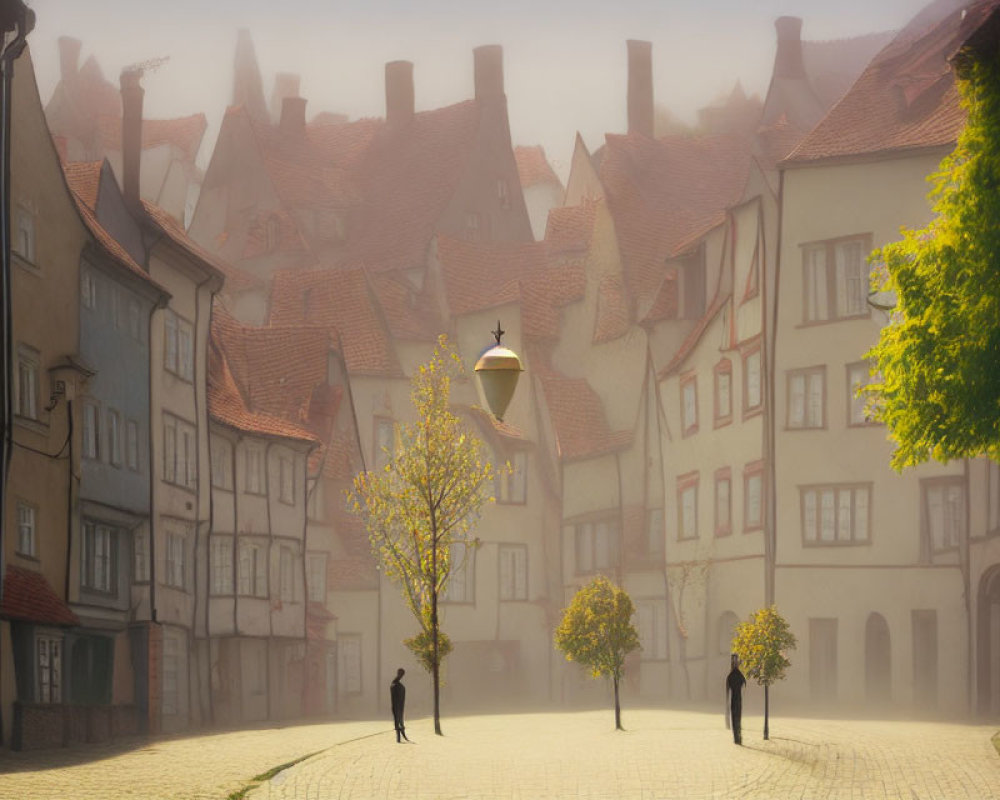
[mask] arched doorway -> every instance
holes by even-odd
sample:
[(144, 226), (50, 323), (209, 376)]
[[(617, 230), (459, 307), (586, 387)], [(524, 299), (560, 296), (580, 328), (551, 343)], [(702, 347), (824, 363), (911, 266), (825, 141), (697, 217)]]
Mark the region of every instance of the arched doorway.
[(978, 706), (980, 713), (992, 717), (1000, 717), (1000, 563), (988, 569), (980, 579), (977, 617), (978, 621), (977, 650), (978, 660)]
[(866, 625), (865, 656), (866, 698), (870, 704), (885, 705), (891, 700), (891, 645), (888, 624), (881, 614), (873, 612), (868, 617)]

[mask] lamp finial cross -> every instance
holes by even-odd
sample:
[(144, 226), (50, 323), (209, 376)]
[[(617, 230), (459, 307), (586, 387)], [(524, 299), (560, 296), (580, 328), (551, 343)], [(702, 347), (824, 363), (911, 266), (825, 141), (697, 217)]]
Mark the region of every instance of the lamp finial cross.
[(502, 335), (507, 331), (502, 330), (500, 324), (500, 320), (498, 319), (497, 327), (496, 330), (491, 332), (494, 336), (499, 347)]

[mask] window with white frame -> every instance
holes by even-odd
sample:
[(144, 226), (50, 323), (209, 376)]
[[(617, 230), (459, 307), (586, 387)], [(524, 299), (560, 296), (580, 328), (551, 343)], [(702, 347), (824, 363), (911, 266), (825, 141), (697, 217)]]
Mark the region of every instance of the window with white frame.
[(254, 543), (240, 542), (239, 549), (238, 578), (240, 595), (256, 597), (267, 597), (267, 569), (266, 550), (260, 545)]
[(292, 457), (283, 453), (278, 459), (279, 469), (279, 501), (286, 504), (293, 504), (294, 500), (294, 489), (295, 485), (294, 472), (294, 461)]
[(732, 530), (732, 510), (731, 471), (727, 468), (715, 472), (715, 536), (723, 536), (730, 534)]
[(803, 543), (808, 546), (817, 545), (830, 546), (837, 545), (868, 544), (870, 540), (870, 524), (872, 488), (870, 484), (852, 485), (801, 486), (800, 493), (802, 516), (802, 533)]
[(923, 501), (924, 526), (932, 552), (940, 552), (957, 548), (964, 532), (965, 522), (965, 498), (962, 478), (948, 478), (926, 479), (921, 481)]
[(871, 370), (868, 362), (858, 362), (847, 365), (847, 375), (848, 395), (847, 402), (849, 418), (847, 423), (851, 426), (871, 425), (877, 422), (866, 410), (866, 404), (870, 401), (864, 394), (858, 395), (859, 390), (877, 380), (875, 376), (871, 375)]
[(761, 366), (761, 350), (757, 348), (746, 352), (743, 357), (744, 388), (744, 399), (743, 408), (744, 412), (750, 412), (760, 409), (762, 401)]
[(792, 429), (821, 428), (825, 426), (825, 365), (789, 371), (787, 375), (787, 410), (786, 427)]
[(134, 532), (133, 537), (133, 581), (137, 583), (145, 583), (150, 581), (150, 574), (149, 537), (146, 530), (139, 529)]
[(258, 446), (248, 444), (245, 450), (245, 492), (249, 494), (264, 494), (264, 488), (263, 452)]
[(282, 544), (279, 550), (279, 591), (281, 601), (290, 603), (295, 601), (295, 584), (294, 553), (291, 547)]
[(342, 694), (360, 694), (362, 690), (362, 637), (357, 634), (340, 634), (337, 639), (338, 661), (338, 671), (340, 678)]
[(375, 431), (374, 449), (372, 462), (376, 471), (382, 471), (392, 458), (395, 447), (395, 430), (393, 420), (377, 416), (374, 421)]
[(138, 423), (134, 420), (127, 420), (126, 424), (125, 441), (125, 455), (127, 467), (134, 471), (140, 471), (139, 452), (139, 440)]
[(38, 419), (39, 413), (39, 383), (40, 355), (38, 351), (19, 343), (17, 350), (17, 390), (15, 412), (19, 416), (30, 419)]
[(441, 600), (453, 603), (475, 603), (475, 549), (462, 542), (453, 542), (450, 546), (449, 558), (450, 564), (450, 576)]
[(681, 395), (682, 435), (687, 436), (696, 432), (698, 428), (698, 417), (696, 375), (691, 375), (682, 379), (680, 385)]
[(992, 460), (987, 460), (987, 532), (992, 535), (1000, 532), (1000, 464)]
[(121, 466), (122, 460), (122, 421), (120, 412), (110, 408), (107, 413), (107, 426), (109, 462), (114, 466)]
[(81, 280), (81, 303), (84, 308), (94, 310), (97, 306), (97, 284), (95, 275), (90, 269), (81, 269), (80, 282)]
[(715, 367), (714, 374), (714, 416), (717, 423), (723, 423), (732, 416), (732, 371), (731, 362), (727, 359)]
[(666, 659), (666, 636), (665, 611), (662, 600), (647, 598), (637, 598), (635, 602), (635, 615), (641, 648), (641, 657), (642, 661), (661, 660)]
[(210, 566), (211, 576), (211, 591), (213, 595), (233, 595), (233, 537), (213, 536), (211, 540)]
[(616, 520), (608, 518), (601, 520), (580, 522), (575, 527), (576, 574), (588, 574), (598, 572), (608, 572), (618, 565), (618, 550), (619, 526)]
[(186, 537), (183, 533), (176, 531), (168, 533), (166, 540), (166, 578), (165, 583), (169, 586), (181, 589), (185, 588)]
[(211, 482), (213, 487), (225, 490), (231, 490), (233, 486), (232, 454), (232, 443), (226, 439), (218, 436), (212, 436), (210, 440), (211, 456)]
[(308, 589), (308, 599), (313, 602), (326, 602), (327, 553), (308, 553), (306, 558)]
[(20, 555), (32, 557), (36, 556), (36, 508), (32, 505), (18, 501), (17, 506), (18, 532), (17, 545), (17, 551)]
[(164, 716), (172, 716), (179, 713), (179, 680), (180, 668), (179, 643), (174, 636), (165, 633), (162, 644), (162, 673), (161, 696), (161, 709)]
[(527, 578), (527, 545), (499, 545), (499, 565), (500, 601), (528, 600)]
[[(526, 500), (526, 485), (527, 453), (523, 451), (515, 451), (507, 462), (505, 466), (497, 471), (495, 481), (496, 498), (498, 504), (524, 504)], [(505, 468), (509, 464), (510, 472)]]
[(60, 703), (62, 699), (62, 682), (63, 664), (62, 655), (63, 649), (61, 636), (42, 633), (36, 636), (37, 673), (37, 702), (49, 704)]
[(35, 217), (28, 209), (18, 205), (15, 210), (15, 220), (12, 245), (12, 250), (30, 263), (34, 263), (36, 259), (35, 248)]
[(114, 593), (116, 589), (116, 553), (117, 539), (114, 529), (109, 526), (92, 522), (85, 522), (83, 526), (83, 557), (81, 561), (81, 584), (84, 588), (94, 591), (106, 593)]
[(866, 257), (871, 249), (870, 236), (866, 235), (810, 244), (803, 247), (804, 322), (818, 322), (868, 316), (867, 298), (869, 290), (869, 269)]
[(746, 466), (744, 473), (744, 530), (749, 531), (763, 528), (764, 506), (763, 481), (763, 463), (755, 462)]
[(194, 337), (192, 324), (168, 308), (164, 313), (165, 357), (164, 365), (166, 369), (184, 380), (193, 381), (194, 349)]
[(90, 459), (98, 459), (100, 454), (99, 445), (100, 438), (99, 433), (99, 409), (94, 403), (85, 401), (83, 407), (82, 448), (82, 457)]
[(678, 500), (678, 539), (683, 540), (694, 539), (698, 537), (698, 517), (697, 513), (698, 499), (698, 476), (689, 474), (678, 478), (677, 496)]
[(164, 461), (164, 481), (190, 489), (197, 488), (197, 472), (198, 462), (196, 442), (196, 430), (194, 425), (171, 414), (164, 412), (163, 417)]

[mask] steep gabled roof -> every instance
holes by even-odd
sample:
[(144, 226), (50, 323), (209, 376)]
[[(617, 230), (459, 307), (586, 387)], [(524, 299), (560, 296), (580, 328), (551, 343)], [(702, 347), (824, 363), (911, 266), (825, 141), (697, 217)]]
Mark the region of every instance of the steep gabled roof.
[(402, 372), (393, 350), (388, 330), (362, 267), (339, 269), (289, 270), (278, 271), (272, 280), (270, 324), (280, 326), (307, 324), (321, 326), (331, 333), (333, 340), (340, 343), (349, 372), (356, 374), (391, 376), (401, 376)]
[(954, 9), (954, 0), (938, 0), (918, 15), (879, 53), (844, 97), (800, 143), (783, 164), (794, 166), (832, 159), (894, 153), (953, 145), (967, 116), (961, 106), (948, 58), (974, 33), (997, 7), (997, 0), (974, 3), (966, 9)]
[(538, 374), (555, 433), (557, 452), (561, 460), (570, 461), (595, 457), (627, 448), (632, 442), (632, 432), (628, 430), (612, 431), (609, 427), (601, 400), (585, 378), (568, 378), (552, 371), (542, 369)]
[(609, 208), (613, 216), (623, 258), (626, 284), (633, 303), (638, 296), (656, 293), (662, 280), (665, 261), (683, 240), (718, 221), (727, 207), (739, 201), (745, 188), (751, 162), (750, 139), (741, 136), (667, 137), (657, 140), (634, 134), (608, 135), (600, 165), (600, 176), (607, 193)]

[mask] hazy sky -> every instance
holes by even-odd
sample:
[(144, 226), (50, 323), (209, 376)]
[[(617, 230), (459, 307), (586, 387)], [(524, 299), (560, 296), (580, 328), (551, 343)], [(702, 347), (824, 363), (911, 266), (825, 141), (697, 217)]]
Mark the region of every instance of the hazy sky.
[(774, 18), (787, 13), (804, 18), (803, 37), (817, 41), (900, 27), (926, 3), (920, 0), (568, 0), (165, 0), (27, 0), (39, 19), (29, 39), (43, 102), (47, 101), (58, 79), (57, 37), (68, 34), (83, 40), (82, 60), (95, 54), (107, 78), (116, 84), (121, 67), (157, 56), (169, 56), (169, 61), (145, 79), (146, 117), (157, 118), (205, 112), (210, 122), (199, 161), (207, 163), (224, 108), (231, 96), (232, 64), (237, 28), (251, 28), (268, 98), (275, 71), (299, 72), (309, 117), (321, 110), (344, 112), (352, 117), (384, 115), (384, 62), (397, 59), (413, 60), (417, 110), (446, 105), (472, 96), (472, 47), (495, 42), (504, 46), (506, 88), (514, 144), (543, 144), (562, 175), (578, 130), (592, 149), (602, 144), (604, 132), (621, 132), (625, 124), (625, 39), (635, 38), (652, 40), (656, 100), (686, 119), (741, 80), (747, 92), (765, 93), (774, 55)]

